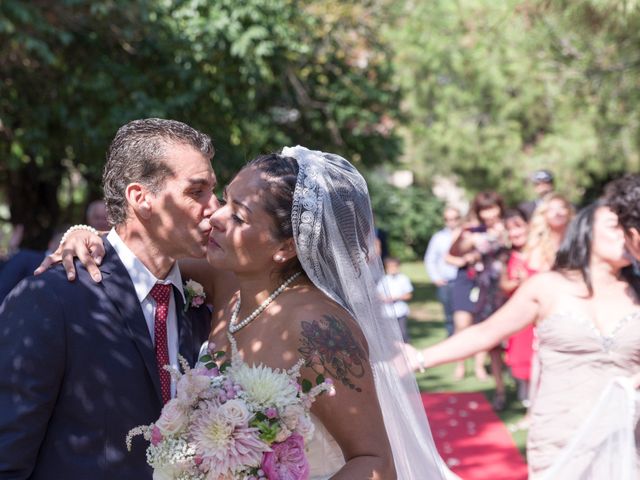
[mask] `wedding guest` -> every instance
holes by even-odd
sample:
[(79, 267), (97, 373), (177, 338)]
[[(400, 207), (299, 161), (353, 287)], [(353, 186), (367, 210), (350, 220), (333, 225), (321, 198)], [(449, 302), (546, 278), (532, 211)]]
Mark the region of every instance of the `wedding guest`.
[(108, 215), (106, 206), (103, 200), (95, 200), (90, 202), (86, 211), (86, 223), (100, 232), (107, 231), (111, 228), (108, 221)]
[(529, 234), (524, 250), (529, 268), (538, 271), (548, 271), (554, 263), (556, 254), (565, 234), (567, 228), (574, 214), (574, 207), (565, 196), (559, 193), (550, 193), (541, 201), (531, 217), (529, 224)]
[[(500, 287), (507, 299), (512, 296), (519, 286), (535, 272), (529, 268), (523, 251), (528, 238), (529, 228), (525, 215), (518, 209), (510, 209), (505, 212), (504, 220), (511, 248), (507, 262), (500, 279)], [(505, 363), (510, 369), (512, 377), (516, 380), (518, 388), (518, 398), (527, 408), (529, 405), (529, 383), (531, 371), (531, 367), (533, 336), (533, 326), (531, 325), (509, 337), (505, 351)], [(516, 427), (524, 427), (527, 421)]]
[[(615, 213), (601, 201), (582, 210), (571, 223), (559, 250), (551, 272), (536, 274), (521, 285), (507, 303), (487, 320), (421, 352), (412, 352), (417, 366), (427, 367), (457, 360), (486, 349), (530, 324), (537, 324), (541, 370), (539, 389), (532, 410), (527, 442), (527, 456), (531, 479), (543, 478), (546, 471), (557, 466), (557, 462), (575, 465), (575, 478), (622, 478), (589, 476), (589, 472), (615, 472), (624, 456), (620, 450), (633, 451), (628, 470), (633, 471), (638, 460), (634, 443), (620, 439), (617, 449), (592, 449), (579, 456), (562, 456), (563, 450), (580, 430), (581, 424), (588, 416), (608, 383), (618, 376), (627, 377), (637, 388), (640, 371), (640, 304), (638, 297), (640, 279), (634, 274), (625, 246), (625, 236)], [(601, 423), (596, 430), (587, 431), (586, 435), (597, 435), (598, 439), (612, 424)], [(610, 431), (605, 439), (615, 441), (616, 431)], [(636, 425), (636, 440), (640, 437)], [(632, 418), (623, 421), (638, 421)]]
[[(475, 219), (464, 226), (452, 244), (448, 261), (460, 267), (454, 282), (452, 296), (454, 314), (455, 334), (467, 328), (475, 322), (484, 320), (493, 307), (496, 293), (496, 276), (493, 266), (493, 257), (504, 247), (505, 241), (504, 226), (501, 219), (504, 211), (504, 202), (500, 195), (492, 191), (487, 191), (476, 194), (471, 206), (471, 212)], [(475, 376), (480, 380), (487, 380), (487, 375), (484, 364), (487, 352), (476, 352), (475, 357)], [(462, 379), (465, 374), (465, 365), (463, 360), (455, 364), (454, 379)]]
[(540, 169), (531, 174), (530, 180), (533, 185), (534, 191), (536, 195), (535, 199), (519, 204), (519, 209), (523, 211), (526, 216), (527, 220), (530, 220), (535, 210), (540, 204), (545, 197), (547, 195), (553, 192), (555, 187), (554, 185), (555, 181), (553, 173), (549, 170), (544, 169)]
[(46, 251), (35, 250), (23, 248), (18, 250), (15, 254), (8, 259), (0, 271), (0, 304), (12, 289), (22, 280), (32, 275), (34, 271), (47, 255), (54, 251), (57, 247), (62, 236), (67, 227), (63, 227), (55, 230), (53, 235), (50, 240)]
[(209, 137), (180, 122), (160, 119), (134, 120), (119, 129), (109, 148), (103, 178), (105, 197), (111, 223), (115, 226), (106, 237), (100, 270), (102, 284), (97, 284), (83, 266), (67, 275), (61, 265), (37, 277), (28, 277), (12, 290), (0, 307), (0, 440), (0, 478), (31, 479), (152, 479), (152, 470), (141, 447), (127, 453), (124, 439), (129, 429), (155, 421), (175, 388), (164, 364), (178, 364), (178, 353), (194, 365), (201, 344), (207, 337), (211, 318), (206, 308), (185, 310), (183, 286), (176, 258), (205, 256), (211, 227), (208, 220), (219, 204), (211, 192), (217, 182), (210, 163), (214, 150)]
[(430, 280), (437, 288), (438, 298), (443, 308), (445, 319), (445, 326), (448, 336), (452, 335), (454, 330), (452, 296), (452, 290), (453, 284), (458, 272), (458, 267), (447, 262), (447, 258), (452, 244), (454, 232), (459, 228), (461, 217), (460, 211), (456, 207), (449, 206), (444, 209), (443, 216), (445, 227), (434, 234), (430, 240), (424, 256), (424, 264)]

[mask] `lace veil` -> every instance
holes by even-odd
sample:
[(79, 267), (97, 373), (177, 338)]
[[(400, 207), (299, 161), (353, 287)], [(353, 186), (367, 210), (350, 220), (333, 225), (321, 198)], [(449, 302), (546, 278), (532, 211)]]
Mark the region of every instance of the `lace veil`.
[(352, 314), (361, 328), (368, 343), (371, 364), (386, 430), (392, 447), (398, 479), (407, 480), (453, 478), (436, 450), (414, 375), (404, 354), (398, 322), (387, 317), (377, 293), (377, 286), (384, 275), (382, 263), (374, 248), (375, 242), (373, 218), (366, 182), (354, 167), (340, 156), (295, 146), (284, 148), (281, 154), (297, 159), (299, 169), (293, 203), (292, 220), (299, 261), (312, 282), (328, 296)]

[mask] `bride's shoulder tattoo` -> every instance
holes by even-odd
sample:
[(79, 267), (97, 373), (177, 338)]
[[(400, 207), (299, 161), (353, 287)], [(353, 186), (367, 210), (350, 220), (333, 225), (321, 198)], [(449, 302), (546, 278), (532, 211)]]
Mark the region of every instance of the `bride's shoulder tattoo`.
[(365, 373), (365, 367), (367, 360), (364, 348), (360, 345), (346, 325), (337, 317), (330, 315), (324, 315), (322, 319), (310, 321), (302, 321), (301, 346), (298, 350), (302, 355), (305, 361), (305, 366), (312, 369), (316, 374), (329, 375), (344, 385), (358, 392), (362, 391), (360, 387), (354, 384), (354, 379), (363, 377)]

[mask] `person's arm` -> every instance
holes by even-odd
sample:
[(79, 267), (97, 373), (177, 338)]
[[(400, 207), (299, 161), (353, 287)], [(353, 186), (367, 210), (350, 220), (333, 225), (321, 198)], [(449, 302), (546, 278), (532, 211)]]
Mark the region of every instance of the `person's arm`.
[(461, 257), (470, 252), (474, 249), (473, 236), (472, 232), (467, 228), (463, 228), (454, 234), (452, 243), (449, 250), (449, 254), (457, 257)]
[(307, 361), (301, 377), (314, 379), (320, 374), (333, 380), (336, 392), (335, 396), (321, 395), (312, 406), (312, 411), (336, 440), (342, 451), (346, 461), (344, 467), (331, 478), (335, 480), (367, 479), (392, 480), (396, 478), (391, 448), (387, 436), (370, 365), (365, 341), (361, 332), (351, 319), (345, 318), (344, 313), (337, 308), (332, 312), (317, 313), (317, 318), (307, 313), (299, 335), (298, 354)]
[(513, 273), (514, 274), (513, 278), (509, 278), (509, 273), (506, 267), (502, 269), (499, 286), (503, 293), (507, 295), (511, 295), (529, 276), (527, 271), (522, 265), (518, 265), (515, 269)]
[(51, 286), (40, 279), (30, 278), (22, 282), (7, 298), (0, 308), (0, 372), (0, 469), (0, 478), (23, 479), (30, 478), (55, 405), (64, 375), (65, 361), (65, 339), (63, 309), (58, 295), (51, 291)]
[(102, 276), (98, 266), (101, 262), (105, 254), (104, 243), (102, 238), (88, 230), (78, 229), (69, 233), (54, 252), (47, 256), (34, 272), (34, 275), (40, 275), (56, 263), (62, 262), (69, 281), (75, 280), (76, 274), (74, 263), (74, 257), (77, 257), (85, 267), (96, 283), (102, 281)]
[(415, 369), (426, 368), (467, 358), (478, 352), (490, 350), (504, 338), (517, 332), (538, 319), (541, 311), (541, 298), (545, 295), (552, 295), (549, 291), (550, 280), (547, 275), (537, 275), (528, 280), (518, 289), (510, 300), (486, 320), (466, 329), (431, 347), (418, 351), (410, 350), (406, 353), (410, 356)]

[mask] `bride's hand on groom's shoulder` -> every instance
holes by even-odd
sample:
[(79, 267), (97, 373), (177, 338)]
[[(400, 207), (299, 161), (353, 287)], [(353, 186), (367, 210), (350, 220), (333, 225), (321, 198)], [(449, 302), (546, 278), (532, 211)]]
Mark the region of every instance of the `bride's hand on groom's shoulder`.
[(57, 263), (62, 262), (64, 268), (67, 274), (68, 281), (73, 281), (76, 276), (76, 272), (74, 264), (74, 257), (77, 257), (90, 274), (94, 281), (99, 282), (102, 280), (102, 276), (98, 266), (99, 266), (105, 254), (103, 242), (100, 236), (88, 230), (82, 229), (71, 230), (66, 233), (55, 251), (46, 256), (42, 262), (34, 272), (34, 275), (40, 275)]

